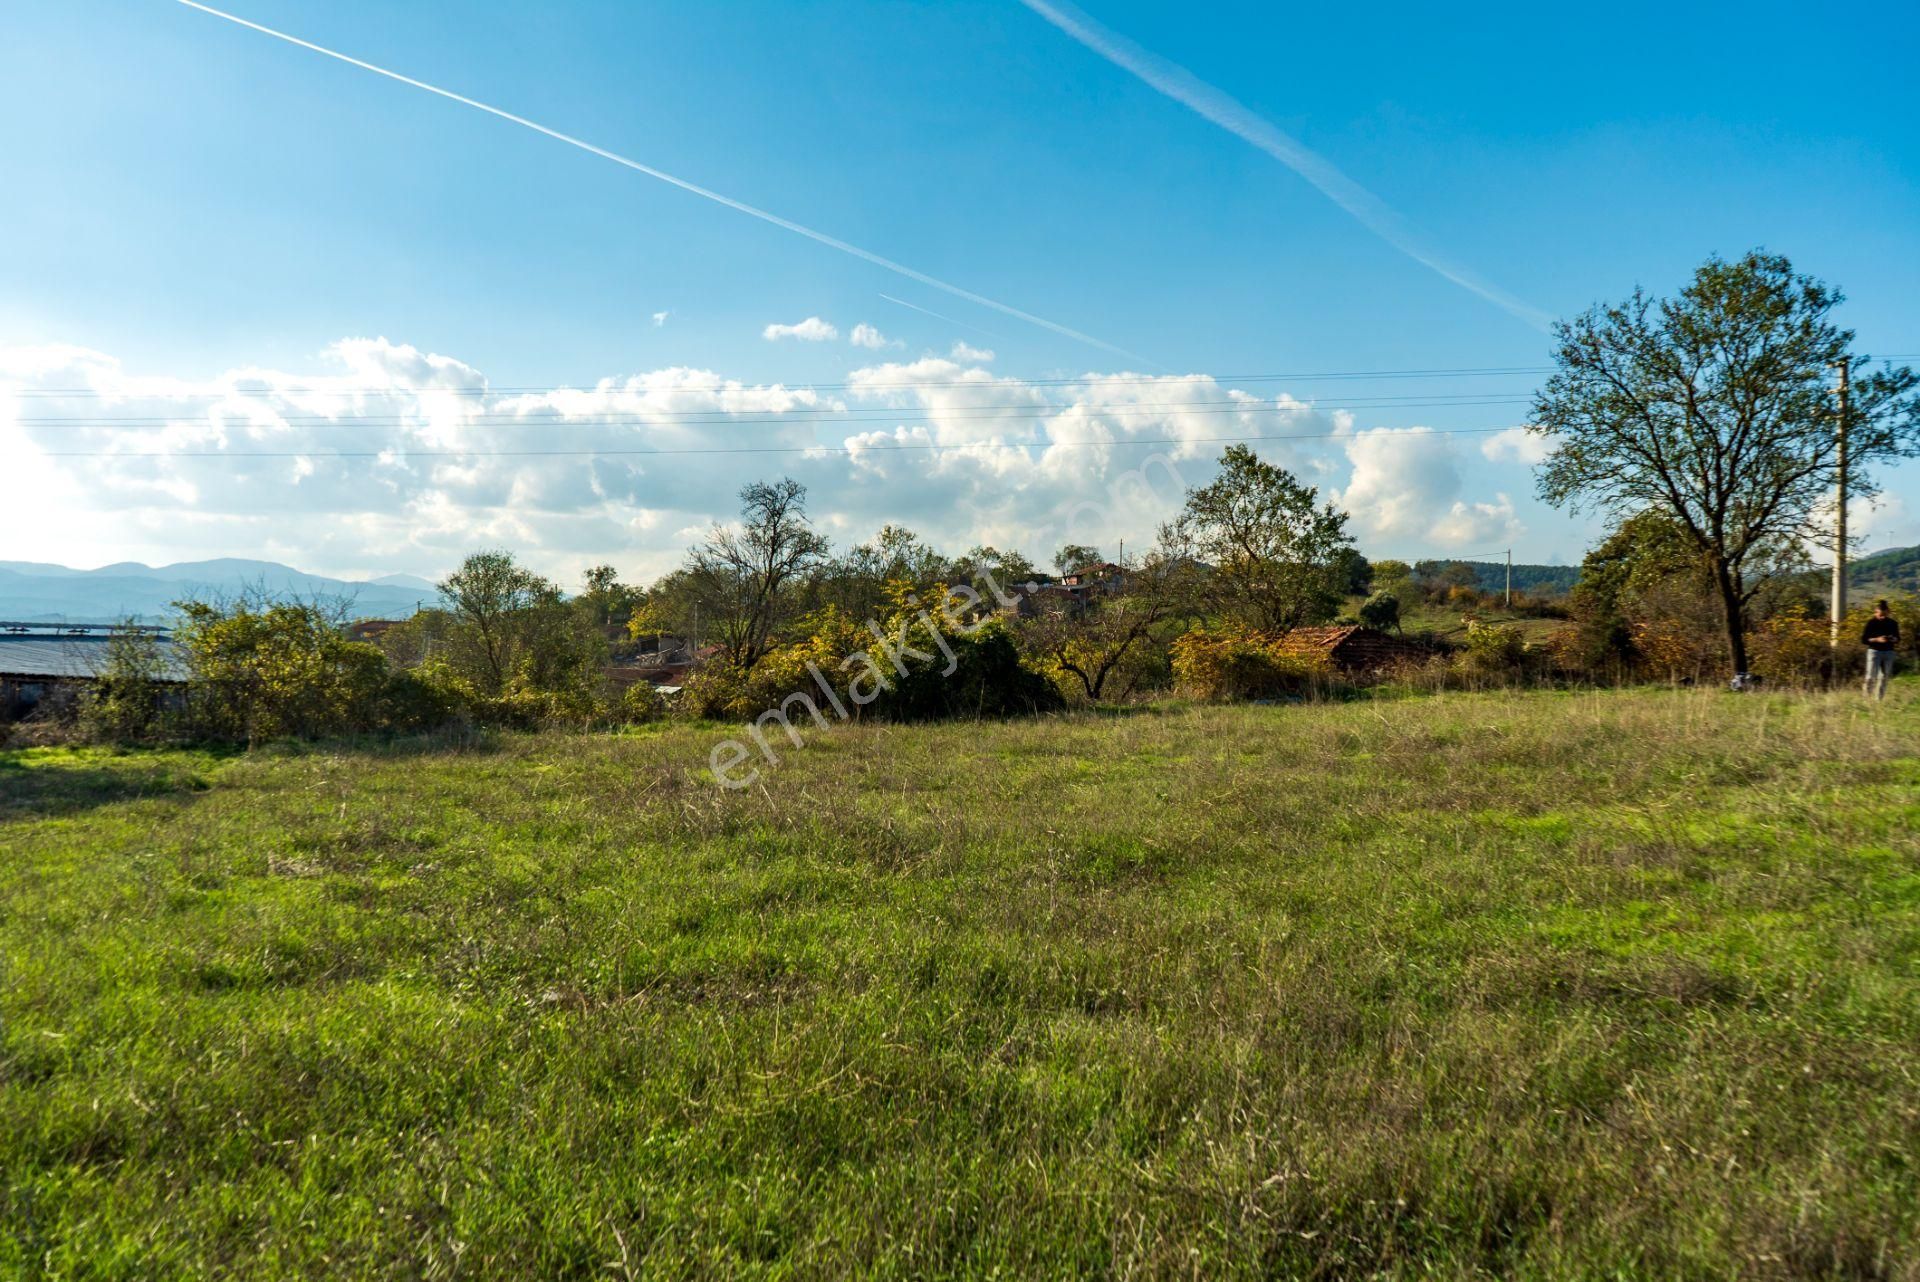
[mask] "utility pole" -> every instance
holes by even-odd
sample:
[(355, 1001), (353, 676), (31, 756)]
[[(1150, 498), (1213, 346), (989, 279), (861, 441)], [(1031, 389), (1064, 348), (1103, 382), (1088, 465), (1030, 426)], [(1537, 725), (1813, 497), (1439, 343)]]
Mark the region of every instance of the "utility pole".
[(1506, 553), (1505, 605), (1510, 614), (1512, 607), (1512, 549), (1508, 548)]
[(1832, 576), (1830, 614), (1830, 646), (1839, 646), (1841, 626), (1848, 608), (1846, 575), (1848, 530), (1847, 523), (1847, 500), (1849, 480), (1849, 440), (1850, 392), (1848, 360), (1843, 359), (1835, 364), (1838, 371), (1837, 480), (1834, 562)]

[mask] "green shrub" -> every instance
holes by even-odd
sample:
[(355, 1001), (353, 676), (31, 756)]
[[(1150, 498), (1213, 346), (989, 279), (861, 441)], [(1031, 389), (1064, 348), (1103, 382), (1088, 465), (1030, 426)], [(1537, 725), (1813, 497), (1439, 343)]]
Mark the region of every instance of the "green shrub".
[(382, 709), (381, 728), (406, 733), (437, 729), (456, 722), (467, 712), (467, 703), (444, 669), (426, 667), (418, 669), (389, 669), (381, 699)]
[(1520, 677), (1548, 657), (1544, 651), (1536, 653), (1527, 644), (1522, 630), (1512, 625), (1496, 625), (1473, 622), (1469, 625), (1464, 649), (1455, 657), (1455, 664), (1462, 674), (1477, 681), (1504, 681)]
[(1400, 603), (1398, 597), (1389, 591), (1375, 591), (1360, 607), (1358, 613), (1359, 621), (1366, 626), (1380, 630), (1400, 630)]
[(109, 638), (105, 662), (89, 690), (84, 695), (78, 712), (82, 736), (99, 742), (142, 743), (164, 737), (169, 687), (162, 681), (165, 665), (156, 636), (150, 631), (129, 627), (116, 629)]
[[(689, 678), (676, 710), (695, 717), (750, 719), (781, 704), (791, 694), (806, 693), (824, 708), (837, 700), (851, 718), (875, 717), (906, 722), (958, 716), (1004, 716), (1058, 710), (1065, 702), (1052, 681), (1023, 662), (1010, 634), (998, 620), (975, 625), (972, 630), (930, 629), (917, 608), (903, 603), (884, 626), (885, 643), (832, 607), (809, 620), (807, 635), (774, 648), (748, 671), (724, 661), (708, 664)], [(832, 693), (831, 700), (821, 688), (822, 678)]]
[(389, 677), (385, 657), (373, 645), (345, 640), (334, 617), (313, 603), (280, 603), (261, 608), (246, 603), (222, 606), (193, 602), (183, 604), (184, 619), (174, 636), (185, 652), (190, 672), (182, 723), (188, 735), (198, 738), (251, 742), (286, 736), (315, 737), (383, 728), (383, 698)]
[(664, 698), (648, 682), (640, 681), (626, 687), (613, 702), (616, 721), (622, 724), (635, 725), (658, 721), (666, 716), (667, 708)]
[(959, 716), (1007, 716), (1059, 710), (1065, 702), (1058, 688), (1045, 676), (1023, 664), (1012, 637), (998, 620), (985, 623), (969, 633), (941, 633), (952, 658), (948, 659), (926, 627), (916, 622), (907, 628), (908, 646), (934, 654), (931, 661), (908, 656), (904, 676), (895, 670), (889, 674), (889, 686), (872, 705), (876, 714), (902, 722)]

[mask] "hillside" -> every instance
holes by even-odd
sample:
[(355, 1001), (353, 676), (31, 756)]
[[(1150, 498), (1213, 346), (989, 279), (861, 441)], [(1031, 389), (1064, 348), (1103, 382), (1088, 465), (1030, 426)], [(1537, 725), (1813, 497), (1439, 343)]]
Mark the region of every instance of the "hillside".
[[(1579, 579), (1580, 566), (1515, 563), (1511, 568), (1513, 592), (1544, 596), (1557, 596), (1568, 592)], [(1504, 561), (1442, 561), (1438, 564), (1462, 564), (1472, 568), (1476, 577), (1475, 586), (1483, 591), (1500, 592), (1507, 586), (1508, 567)]]
[(0, 561), (0, 620), (110, 623), (131, 617), (143, 622), (162, 622), (172, 613), (171, 602), (187, 596), (220, 597), (260, 588), (275, 594), (339, 598), (348, 601), (353, 617), (405, 616), (437, 596), (429, 585), (404, 575), (366, 583), (305, 573), (276, 562), (227, 558), (152, 567), (127, 561), (87, 571), (37, 562)]
[(1849, 589), (1856, 599), (1896, 593), (1920, 593), (1920, 546), (1884, 550), (1850, 561), (1848, 577)]
[(38, 750), (0, 754), (0, 1018), (0, 1274), (448, 1276), (1898, 1277), (1920, 1253), (1918, 1043), (1920, 702), (1909, 678), (1879, 710), (1848, 696), (1739, 696), (1703, 691), (1464, 695), (1299, 707), (1159, 708), (1022, 722), (843, 728), (813, 738), (744, 793), (722, 793), (702, 773), (722, 727), (679, 724), (630, 736), (535, 736), (379, 749), (287, 748), (238, 756)]
[[(1849, 592), (1855, 601), (1879, 595), (1920, 593), (1920, 546), (1882, 550), (1849, 562)], [(1580, 567), (1531, 564), (1514, 564), (1512, 583), (1515, 592), (1546, 596), (1561, 595), (1571, 590), (1580, 577)], [(1505, 562), (1465, 561), (1475, 571), (1477, 587), (1484, 591), (1501, 592), (1506, 582)], [(1804, 576), (1811, 590), (1823, 590), (1831, 571), (1818, 569)]]
[[(1855, 604), (1881, 596), (1920, 594), (1920, 546), (1888, 549), (1850, 560), (1848, 567), (1848, 589), (1850, 601)], [(1793, 576), (1791, 581), (1815, 598), (1824, 601), (1830, 592), (1831, 568), (1830, 564)]]

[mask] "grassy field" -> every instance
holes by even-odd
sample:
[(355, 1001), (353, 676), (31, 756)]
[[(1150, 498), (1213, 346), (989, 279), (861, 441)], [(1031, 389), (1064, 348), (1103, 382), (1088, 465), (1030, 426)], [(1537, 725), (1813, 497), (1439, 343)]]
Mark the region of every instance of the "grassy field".
[(0, 1272), (28, 1276), (895, 1275), (1916, 1277), (1920, 1275), (1920, 694), (1904, 680), (1891, 701), (1688, 692), (1481, 694), (1301, 707), (1168, 708), (1017, 723), (833, 730), (738, 794), (701, 779), (714, 730), (680, 726), (621, 737), (509, 737), (464, 749), (282, 749), (241, 756), (41, 750), (0, 754), (0, 1014)]

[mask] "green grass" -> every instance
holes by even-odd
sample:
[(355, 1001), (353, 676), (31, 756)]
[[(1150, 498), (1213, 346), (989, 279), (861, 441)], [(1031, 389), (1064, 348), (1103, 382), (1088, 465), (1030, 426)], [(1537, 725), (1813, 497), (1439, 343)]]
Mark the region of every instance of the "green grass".
[(70, 1276), (998, 1275), (1915, 1277), (1920, 1248), (1920, 707), (1908, 680), (1891, 701), (1683, 692), (1476, 694), (1307, 707), (1183, 708), (1000, 724), (834, 730), (736, 794), (702, 778), (715, 728), (680, 726), (620, 737), (511, 737), (470, 749), (285, 748), (238, 756), (45, 750), (0, 754), (0, 1274)]
[[(1540, 644), (1555, 633), (1571, 626), (1566, 619), (1536, 617), (1512, 613), (1499, 604), (1485, 607), (1470, 607), (1460, 604), (1437, 604), (1409, 598), (1402, 603), (1401, 630), (1406, 633), (1431, 633), (1454, 643), (1464, 642), (1468, 631), (1466, 619), (1470, 613), (1482, 624), (1516, 627), (1529, 643)], [(1350, 598), (1349, 613), (1356, 613), (1363, 598)]]

